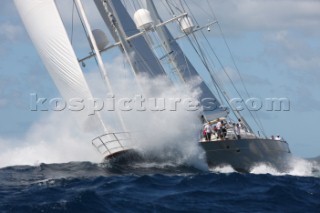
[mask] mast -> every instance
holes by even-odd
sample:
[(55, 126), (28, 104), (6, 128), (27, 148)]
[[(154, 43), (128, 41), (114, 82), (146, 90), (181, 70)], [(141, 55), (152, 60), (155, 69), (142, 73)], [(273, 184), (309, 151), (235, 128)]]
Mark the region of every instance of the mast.
[(105, 11), (109, 11), (109, 15), (108, 16), (109, 20), (108, 24), (109, 28), (112, 28), (112, 34), (118, 41), (119, 39), (120, 44), (125, 55), (131, 68), (132, 68), (134, 75), (136, 75), (136, 69), (133, 63), (132, 62), (129, 52), (129, 46), (125, 39), (126, 36), (125, 35), (123, 31), (119, 26), (116, 21), (117, 19), (116, 14), (110, 11), (113, 11), (112, 6), (106, 2), (103, 5)]
[[(166, 49), (171, 52), (173, 47), (179, 44), (174, 44), (175, 42), (168, 29), (158, 28), (157, 31), (161, 38), (165, 41), (169, 40), (168, 39), (167, 36), (172, 37), (173, 41), (169, 43), (164, 42)], [(152, 13), (156, 19), (161, 21), (160, 15), (159, 14), (154, 4), (154, 0), (145, 0), (145, 4), (146, 6)], [(233, 112), (236, 117), (237, 118), (242, 120), (250, 132), (254, 132), (246, 120), (241, 114), (238, 110), (234, 111)], [(217, 86), (228, 103), (229, 103), (228, 100), (231, 100), (227, 93), (218, 85)], [(213, 83), (217, 84), (217, 83), (211, 72), (209, 71), (209, 67), (206, 66), (208, 65), (205, 65), (209, 72), (210, 77)], [(179, 63), (179, 59), (173, 58), (172, 62), (176, 63)], [(185, 33), (187, 37), (187, 33), (194, 33), (194, 31), (192, 28), (191, 32), (185, 32)], [(181, 20), (180, 25), (184, 24)], [(192, 66), (191, 64), (191, 69), (195, 69)], [(170, 43), (174, 43), (171, 46)], [(186, 20), (187, 22), (190, 20)], [(192, 35), (195, 36), (195, 34)], [(189, 63), (189, 61), (186, 62)], [(180, 71), (179, 68), (178, 71)]]
[[(160, 37), (163, 41), (164, 45), (167, 50), (167, 52), (172, 52), (172, 49), (179, 47), (175, 40), (172, 36), (168, 29), (165, 27), (161, 28), (156, 29)], [(144, 2), (144, 4), (151, 12), (154, 17), (154, 19), (161, 22), (161, 18), (154, 4), (153, 0), (140, 0)], [(209, 72), (210, 77), (213, 83), (215, 83), (221, 92), (225, 99), (228, 104), (229, 104), (228, 100), (230, 100), (230, 98), (226, 92), (218, 85), (211, 72), (209, 70), (211, 69), (205, 65)], [(241, 119), (244, 123), (249, 131), (252, 132), (254, 131), (252, 129), (246, 120), (241, 114), (238, 110), (233, 111), (233, 112), (236, 118)], [(172, 57), (171, 55), (171, 60), (170, 60), (176, 67), (180, 62), (178, 57)], [(195, 36), (194, 32), (200, 30), (189, 30), (188, 28), (186, 32), (185, 30), (185, 36), (187, 36), (192, 33), (194, 37)], [(179, 22), (181, 26), (186, 23), (183, 22), (189, 22), (190, 20), (183, 20)], [(178, 68), (177, 67), (177, 71), (184, 71)], [(190, 69), (194, 69), (192, 65), (191, 64)], [(187, 59), (186, 63), (190, 63)], [(170, 38), (168, 41), (168, 37)], [(208, 26), (211, 25), (210, 23)], [(215, 23), (217, 22), (212, 22)]]
[(127, 57), (132, 68), (135, 74), (141, 74), (145, 73), (152, 77), (163, 76), (166, 74), (163, 68), (143, 37), (140, 36), (128, 41), (125, 38), (132, 36), (139, 33), (139, 32), (130, 16), (122, 4), (120, 0), (94, 0), (96, 6), (106, 25), (109, 29), (113, 37), (116, 41), (121, 43), (121, 49)]
[[(183, 82), (188, 82), (195, 78), (199, 78), (202, 80), (199, 86), (202, 91), (202, 93), (199, 98), (200, 102), (207, 100), (211, 100), (210, 105), (213, 101), (215, 105), (215, 109), (203, 112), (203, 113), (207, 120), (212, 120), (219, 117), (227, 116), (228, 112), (225, 108), (220, 108), (221, 104), (214, 95), (207, 85), (200, 76), (200, 75), (183, 52), (182, 50), (166, 26), (165, 25), (155, 29), (157, 32), (166, 50), (167, 54), (170, 59), (169, 61), (176, 70)], [(153, 0), (146, 0), (145, 4), (147, 8), (150, 12), (155, 20), (161, 24), (162, 20), (154, 4)], [(182, 21), (179, 23), (182, 24)]]
[[(83, 20), (85, 27), (85, 29), (88, 35), (94, 50), (97, 61), (99, 68), (100, 71), (107, 88), (111, 94), (114, 94), (109, 79), (107, 75), (107, 72), (103, 63), (102, 58), (95, 39), (93, 35), (92, 30), (84, 10), (81, 0), (75, 0), (76, 5), (78, 9), (82, 20)], [(116, 112), (119, 120), (124, 131), (127, 132), (127, 129), (122, 116), (120, 112), (117, 109)]]
[[(160, 27), (155, 29), (158, 35), (162, 41), (162, 43), (161, 43), (164, 48), (166, 52), (166, 57), (170, 58), (168, 59), (169, 62), (173, 67), (181, 82), (186, 83), (184, 78), (182, 74), (181, 74), (183, 71), (180, 67), (178, 62), (175, 56), (174, 51), (171, 47), (169, 38), (167, 37), (164, 30), (163, 31), (163, 27)], [(149, 10), (152, 16), (156, 23), (160, 23), (162, 22), (153, 2), (154, 1), (145, 1), (146, 8)]]

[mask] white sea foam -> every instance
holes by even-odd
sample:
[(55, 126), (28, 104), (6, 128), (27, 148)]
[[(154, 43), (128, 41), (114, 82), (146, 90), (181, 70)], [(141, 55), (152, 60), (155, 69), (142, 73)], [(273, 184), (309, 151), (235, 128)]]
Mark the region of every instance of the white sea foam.
[(260, 163), (262, 164), (259, 164), (253, 167), (251, 171), (250, 172), (254, 174), (270, 174), (275, 175), (277, 176), (282, 174), (278, 171), (278, 170), (267, 164), (266, 164)]
[[(135, 96), (141, 96), (147, 100), (144, 103), (145, 110), (138, 110), (135, 106), (132, 110), (126, 111), (121, 111), (121, 115), (123, 116), (127, 129), (134, 133), (135, 139), (135, 147), (146, 156), (151, 156), (159, 161), (163, 162), (179, 164), (187, 164), (202, 170), (207, 170), (207, 166), (205, 162), (204, 151), (199, 147), (197, 143), (201, 126), (200, 118), (200, 110), (191, 111), (184, 108), (183, 103), (178, 103), (176, 110), (172, 110), (171, 106), (168, 105), (168, 101), (177, 98), (184, 99), (196, 97), (202, 92), (195, 88), (198, 82), (194, 82), (187, 87), (178, 89), (173, 85), (164, 77), (150, 78), (147, 76), (139, 76), (137, 80), (132, 80), (123, 68), (121, 60), (115, 60), (113, 66), (107, 65), (108, 70), (113, 70), (110, 74), (111, 82), (114, 89), (114, 95), (117, 99), (122, 97), (134, 99)], [(100, 81), (99, 76), (93, 73), (89, 77), (89, 83), (94, 92), (98, 97), (102, 97), (105, 93), (98, 87), (96, 81)], [(155, 110), (153, 104), (148, 103), (148, 98), (161, 99), (166, 103), (164, 110)], [(102, 111), (101, 113), (105, 121), (114, 120), (114, 117), (110, 116), (110, 112)], [(136, 105), (132, 102), (131, 107)], [(117, 125), (113, 127), (117, 130)]]
[[(1, 139), (0, 167), (15, 165), (33, 165), (41, 163), (61, 163), (73, 161), (85, 161), (100, 162), (102, 157), (91, 145), (91, 141), (98, 133), (87, 132), (75, 125), (74, 117), (71, 116), (69, 111), (62, 112), (48, 112), (48, 116), (36, 122), (29, 130), (23, 139), (19, 140), (7, 139)], [(136, 134), (135, 146), (142, 152), (147, 155), (152, 155), (163, 162), (173, 162), (176, 164), (192, 166), (202, 170), (207, 170), (203, 151), (197, 144), (199, 128), (202, 126), (199, 120), (199, 111), (188, 111), (184, 109), (174, 111), (167, 110), (161, 111), (132, 111), (123, 113), (124, 119), (128, 129), (139, 134)], [(161, 78), (151, 79), (145, 76), (140, 78), (140, 83), (144, 85), (143, 93), (146, 97), (161, 98), (179, 98), (195, 96), (200, 92), (190, 87), (179, 91), (165, 80)], [(131, 78), (122, 78), (118, 77), (113, 79), (118, 97), (127, 97), (126, 95), (142, 94), (140, 88), (135, 85)], [(108, 126), (112, 126), (117, 132), (120, 125), (114, 122), (115, 113), (102, 111), (102, 116)], [(97, 83), (98, 74), (89, 74), (88, 78), (92, 85), (101, 85), (101, 81)], [(105, 94), (106, 90), (97, 87), (92, 89), (99, 94)], [(117, 65), (112, 68), (120, 66)]]
[[(176, 163), (192, 165), (200, 169), (207, 169), (204, 158), (204, 152), (199, 147), (197, 143), (199, 130), (201, 126), (199, 119), (199, 112), (195, 111), (187, 111), (184, 109), (179, 109), (176, 111), (171, 111), (167, 110), (163, 111), (146, 111), (142, 113), (137, 111), (127, 113), (125, 118), (129, 128), (135, 132), (140, 132), (136, 135), (137, 139), (137, 143), (136, 146), (147, 155), (150, 154), (157, 158), (169, 162), (171, 161)], [(191, 94), (186, 90), (182, 92), (177, 90), (162, 79), (157, 79), (155, 84), (160, 88), (164, 89), (155, 91), (149, 79), (145, 77), (140, 79), (143, 84), (148, 86), (143, 88), (147, 97), (161, 97), (166, 99), (178, 97), (186, 97), (186, 94)]]
[(277, 176), (287, 175), (298, 176), (302, 176), (306, 177), (311, 176), (319, 176), (314, 172), (319, 171), (319, 164), (302, 158), (294, 157), (290, 160), (289, 165), (289, 170), (285, 172), (281, 172), (269, 165), (265, 164), (261, 164), (256, 166), (252, 169), (251, 173), (256, 174), (269, 174)]
[(212, 172), (217, 173), (232, 173), (236, 172), (231, 166), (227, 165), (223, 166), (219, 166), (208, 169)]
[[(293, 157), (290, 161), (289, 163), (288, 170), (284, 172), (280, 171), (273, 167), (269, 164), (261, 163), (256, 165), (252, 168), (251, 169), (250, 173), (253, 174), (270, 174), (276, 176), (280, 176), (289, 175), (293, 176), (310, 177), (320, 177), (320, 166), (319, 162), (308, 160), (301, 158), (297, 157)], [(232, 173), (237, 172), (230, 166), (226, 165), (224, 166), (219, 166), (208, 169), (212, 172), (219, 173)]]
[(92, 149), (90, 142), (92, 135), (89, 133), (79, 130), (74, 124), (73, 118), (66, 112), (57, 113), (51, 112), (47, 117), (40, 120), (31, 127), (23, 139), (1, 139), (2, 148), (0, 154), (0, 167), (16, 165), (36, 165), (40, 163), (62, 163), (72, 161), (87, 161), (98, 162), (101, 160), (96, 150)]

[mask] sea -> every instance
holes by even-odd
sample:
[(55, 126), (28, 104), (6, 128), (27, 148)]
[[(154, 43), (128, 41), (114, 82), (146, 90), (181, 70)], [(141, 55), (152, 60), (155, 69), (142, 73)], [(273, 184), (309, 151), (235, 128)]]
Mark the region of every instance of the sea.
[(298, 213), (307, 212), (320, 213), (320, 161), (300, 159), (295, 162), (296, 166), (286, 173), (279, 172), (265, 165), (258, 165), (249, 173), (238, 173), (228, 166), (213, 168), (207, 170), (199, 169), (189, 165), (182, 165), (170, 163), (135, 163), (121, 164), (106, 162), (102, 163), (84, 162), (55, 163), (49, 164), (41, 163), (33, 166), (21, 165), (4, 167), (0, 169), (0, 213), (16, 212), (22, 213), (65, 212), (71, 213), (141, 212), (270, 212), (294, 212)]

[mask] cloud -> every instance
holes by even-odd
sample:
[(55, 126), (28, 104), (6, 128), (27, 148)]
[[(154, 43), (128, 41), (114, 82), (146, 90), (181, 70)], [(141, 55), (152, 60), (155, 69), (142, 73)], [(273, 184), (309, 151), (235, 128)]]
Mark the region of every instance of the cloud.
[(1, 40), (13, 41), (17, 40), (22, 31), (22, 27), (19, 25), (14, 24), (7, 22), (0, 24), (1, 31), (0, 32), (0, 36)]
[[(217, 18), (226, 35), (237, 35), (249, 32), (266, 32), (284, 30), (289, 29), (289, 28), (303, 31), (308, 36), (320, 36), (320, 27), (320, 1), (310, 0), (240, 0), (206, 0), (188, 0), (187, 3), (192, 12), (188, 14), (196, 17), (198, 23), (202, 25)], [(155, 2), (163, 17), (170, 18), (168, 5), (162, 2), (165, 1), (155, 1)], [(170, 0), (170, 5), (176, 5), (181, 8), (179, 1)], [(172, 6), (172, 8), (177, 15), (181, 13)], [(185, 4), (183, 8), (187, 8)]]
[(8, 99), (12, 99), (16, 94), (17, 96), (17, 92), (19, 92), (19, 88), (17, 91), (17, 88), (12, 86), (13, 85), (19, 85), (20, 81), (16, 78), (8, 76), (1, 76), (0, 83), (0, 96), (3, 98)]
[[(306, 34), (315, 35), (319, 35), (320, 33), (319, 27), (320, 23), (320, 2), (312, 0), (270, 0), (266, 1), (260, 0), (230, 0), (228, 1), (216, 0), (210, 2), (216, 13), (218, 19), (222, 24), (224, 29), (228, 29), (229, 32), (267, 31), (277, 31), (291, 28), (299, 30), (303, 30)], [(205, 0), (202, 4), (208, 3)]]
[[(242, 79), (246, 85), (250, 84), (251, 85), (270, 85), (270, 83), (268, 80), (261, 77), (250, 74), (244, 73), (240, 76), (236, 70), (230, 67), (226, 67), (225, 71), (227, 72), (216, 75), (219, 80), (225, 84), (225, 83), (230, 82), (230, 78), (235, 84), (241, 84)], [(219, 71), (222, 72), (224, 71)]]
[(9, 52), (11, 48), (10, 45), (20, 39), (22, 30), (23, 28), (19, 25), (13, 24), (9, 22), (2, 22), (2, 24), (0, 20), (0, 30), (1, 28), (0, 35), (0, 56), (4, 56)]
[(318, 80), (320, 77), (320, 56), (319, 45), (313, 42), (307, 42), (307, 40), (301, 38), (299, 34), (297, 33), (286, 31), (281, 31), (273, 33), (268, 34), (264, 37), (265, 41), (266, 54), (274, 60), (280, 65), (286, 65), (286, 73), (288, 77), (300, 82), (309, 83), (313, 83), (318, 84)]
[(55, 113), (53, 112), (45, 114), (48, 115), (39, 120), (30, 127), (24, 138), (20, 139), (6, 138), (0, 137), (0, 145), (1, 150), (0, 153), (0, 167), (15, 165), (36, 165), (39, 163), (59, 163), (73, 161), (86, 161), (99, 162), (102, 158), (91, 145), (90, 141), (95, 136), (80, 129), (74, 126), (74, 121), (70, 114), (65, 112), (61, 113)]
[(0, 98), (0, 108), (6, 107), (8, 102), (6, 99)]
[(320, 68), (320, 58), (319, 43), (314, 41), (313, 39), (306, 39), (303, 32), (299, 32), (290, 30), (285, 30), (281, 31), (266, 33), (263, 39), (265, 46), (265, 52), (263, 57), (268, 59), (268, 64), (272, 64), (272, 71), (274, 75), (277, 75), (283, 82), (278, 82), (279, 86), (277, 92), (278, 93), (286, 94), (291, 100), (292, 109), (299, 112), (319, 111), (319, 104), (320, 106), (319, 96), (315, 91), (319, 90)]
[(55, 88), (53, 88), (53, 84), (45, 70), (44, 70), (37, 64), (26, 64), (25, 62), (24, 70), (16, 69), (15, 68), (15, 72), (2, 73), (0, 80), (0, 106), (5, 106), (3, 101), (1, 105), (1, 99), (6, 100), (7, 106), (9, 102), (11, 108), (29, 109), (30, 99), (30, 94), (35, 92), (42, 95), (48, 96), (57, 93)]
[[(320, 101), (311, 90), (307, 87), (303, 85), (294, 86), (290, 85), (284, 85), (281, 87), (290, 98), (291, 106), (294, 111), (303, 112), (311, 112), (311, 111), (315, 112), (315, 111), (319, 112), (319, 109)], [(293, 94), (295, 95), (293, 97), (292, 93)]]

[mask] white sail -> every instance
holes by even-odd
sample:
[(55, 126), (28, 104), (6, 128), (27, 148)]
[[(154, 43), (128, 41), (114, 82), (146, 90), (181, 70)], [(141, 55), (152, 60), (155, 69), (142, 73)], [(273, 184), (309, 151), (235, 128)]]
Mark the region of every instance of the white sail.
[(91, 97), (90, 92), (79, 65), (72, 47), (70, 43), (66, 32), (55, 4), (53, 0), (15, 0), (15, 3), (30, 37), (39, 53), (47, 69), (63, 97), (68, 100), (68, 99), (81, 96), (81, 97), (86, 98)]
[[(152, 78), (167, 74), (155, 47), (148, 40), (150, 33), (149, 25), (156, 22), (153, 29), (160, 39), (167, 60), (180, 75), (182, 81), (187, 83), (201, 76), (200, 69), (196, 69), (189, 60), (166, 26), (171, 21), (177, 20), (188, 14), (184, 14), (168, 21), (163, 22), (154, 4), (154, 0), (140, 0), (150, 12), (144, 11), (145, 15), (151, 12), (153, 19), (149, 18), (137, 27), (144, 30), (139, 33), (122, 0), (94, 0), (99, 11), (110, 32), (118, 43), (112, 46), (122, 46), (121, 50), (125, 53), (135, 74), (149, 74)], [(54, 0), (14, 0), (26, 28), (48, 71), (63, 97), (67, 101), (74, 98), (80, 98), (86, 100), (92, 100), (93, 98), (70, 42)], [(229, 116), (225, 108), (221, 107), (215, 109), (204, 111), (203, 115), (215, 125), (221, 124), (217, 134), (211, 134), (211, 130), (205, 133), (205, 138), (201, 136), (200, 144), (206, 153), (208, 165), (213, 167), (229, 164), (236, 170), (242, 172), (250, 171), (255, 164), (266, 163), (284, 171), (288, 171), (291, 154), (289, 147), (285, 141), (281, 141), (258, 137), (251, 129), (248, 133), (245, 128), (241, 130), (239, 124), (239, 135), (235, 131), (235, 126), (227, 125), (222, 125), (222, 121), (226, 123), (232, 121), (225, 118), (220, 120), (213, 121), (216, 117)], [(107, 131), (98, 113), (93, 116), (88, 117), (90, 110), (86, 109), (77, 113), (77, 117), (87, 118), (98, 118), (95, 127), (104, 130), (104, 134), (93, 139), (92, 144), (103, 154), (105, 159), (120, 157), (120, 161), (125, 160), (125, 153), (129, 153), (128, 162), (135, 159), (133, 144), (137, 144), (129, 132), (121, 132)], [(75, 1), (94, 49), (94, 54), (88, 57), (96, 56), (102, 73), (108, 85), (107, 78), (99, 52), (95, 39), (91, 32), (91, 28), (80, 0)], [(199, 100), (207, 99), (216, 100), (214, 94), (204, 80), (198, 86), (203, 92)], [(186, 20), (187, 24), (182, 27), (185, 34), (194, 33), (190, 20)], [(167, 1), (167, 6), (178, 7)], [(206, 64), (206, 60), (202, 60), (205, 67), (210, 71)], [(181, 9), (177, 9), (179, 13), (184, 10), (182, 5)], [(224, 91), (220, 91), (223, 96), (227, 97)], [(242, 115), (234, 113), (237, 118)], [(139, 156), (139, 162), (144, 156)], [(134, 9), (138, 9), (133, 2)], [(216, 83), (212, 76), (212, 82)], [(239, 120), (240, 125), (244, 121)], [(206, 59), (199, 54), (200, 58)], [(110, 86), (109, 91), (113, 91)], [(218, 107), (220, 103), (216, 101)], [(173, 131), (175, 136), (177, 131)], [(250, 129), (249, 125), (245, 126)]]
[[(27, 31), (37, 50), (45, 66), (63, 98), (67, 102), (74, 98), (80, 98), (86, 101), (93, 98), (76, 57), (75, 53), (70, 42), (66, 31), (56, 6), (54, 0), (14, 0), (15, 4)], [(85, 105), (85, 109), (80, 111), (77, 116), (81, 114), (81, 117), (87, 119), (89, 114)], [(100, 120), (98, 125), (104, 129), (104, 125), (100, 119), (92, 119), (95, 120)]]

